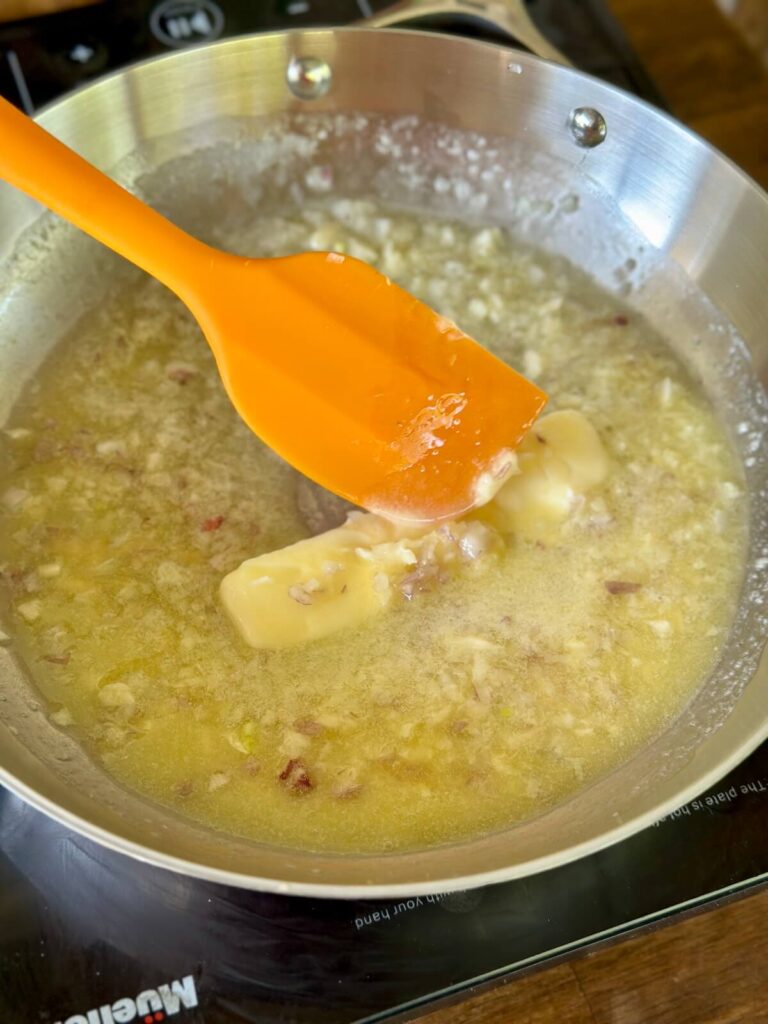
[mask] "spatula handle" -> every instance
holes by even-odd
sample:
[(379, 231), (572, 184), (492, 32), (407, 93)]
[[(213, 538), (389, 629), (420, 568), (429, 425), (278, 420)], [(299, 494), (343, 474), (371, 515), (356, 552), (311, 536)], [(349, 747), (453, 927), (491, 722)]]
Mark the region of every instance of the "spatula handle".
[(81, 157), (4, 99), (0, 98), (0, 177), (46, 206), (88, 234), (159, 279), (183, 298), (199, 271), (201, 262), (213, 255), (213, 251), (175, 226)]

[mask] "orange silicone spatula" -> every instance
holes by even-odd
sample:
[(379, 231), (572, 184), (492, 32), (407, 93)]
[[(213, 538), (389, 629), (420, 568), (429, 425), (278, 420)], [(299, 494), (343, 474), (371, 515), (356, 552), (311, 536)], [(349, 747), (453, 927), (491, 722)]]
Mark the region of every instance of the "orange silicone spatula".
[(93, 167), (8, 103), (0, 99), (0, 176), (165, 283), (191, 309), (212, 349), (227, 392), (244, 421), (273, 449), (311, 479), (354, 503), (397, 519), (438, 520), (458, 516), (480, 501), (490, 480), (503, 472), (507, 452), (519, 443), (547, 400), (542, 392), (451, 324), (364, 262), (334, 253), (308, 253), (276, 259), (245, 259), (214, 249), (189, 236)]

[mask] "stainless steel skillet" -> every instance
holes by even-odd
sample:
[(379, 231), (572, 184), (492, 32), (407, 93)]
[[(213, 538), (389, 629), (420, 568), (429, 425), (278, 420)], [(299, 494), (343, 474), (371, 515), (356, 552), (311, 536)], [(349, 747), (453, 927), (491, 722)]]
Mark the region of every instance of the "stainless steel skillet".
[[(747, 348), (758, 378), (768, 376), (768, 197), (742, 172), (680, 125), (632, 97), (579, 73), (514, 50), (429, 34), (356, 28), (266, 35), (228, 41), (136, 65), (71, 95), (40, 114), (41, 123), (105, 169), (114, 169), (179, 221), (203, 234), (222, 203), (247, 202), (270, 179), (302, 180), (318, 162), (352, 168), (334, 186), (348, 193), (374, 191), (391, 201), (509, 223), (524, 238), (566, 255), (608, 288), (619, 290), (671, 339), (718, 406), (743, 462), (752, 501), (752, 539), (741, 607), (722, 660), (687, 710), (664, 735), (613, 774), (536, 820), (475, 841), (407, 854), (361, 857), (319, 855), (265, 847), (209, 831), (121, 789), (91, 763), (72, 739), (48, 721), (14, 653), (12, 618), (4, 625), (10, 641), (0, 652), (0, 779), (43, 811), (119, 851), (189, 874), (253, 888), (335, 897), (397, 895), (465, 888), (540, 871), (601, 848), (648, 825), (715, 781), (768, 735), (768, 665), (761, 655), (766, 629), (764, 606), (768, 549), (764, 392), (747, 371)], [(49, 346), (80, 311), (98, 300), (107, 277), (124, 272), (85, 240), (43, 217), (34, 205), (5, 187), (0, 192), (0, 422)]]

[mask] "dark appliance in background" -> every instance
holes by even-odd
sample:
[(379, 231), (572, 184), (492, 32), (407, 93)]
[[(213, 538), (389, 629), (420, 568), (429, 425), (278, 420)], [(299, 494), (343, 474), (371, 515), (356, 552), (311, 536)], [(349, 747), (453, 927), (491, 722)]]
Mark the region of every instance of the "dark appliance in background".
[[(3, 24), (4, 0), (0, 0), (0, 93), (29, 112), (100, 75), (136, 61), (187, 46), (246, 33), (352, 23), (390, 6), (393, 0), (96, 0), (87, 6), (71, 8), (74, 0), (53, 0), (62, 12)], [(550, 41), (562, 50), (576, 66), (661, 105), (661, 99), (602, 0), (528, 0), (530, 14)], [(438, 27), (443, 30), (509, 44), (479, 19), (443, 19), (408, 23), (413, 27)], [(16, 9), (21, 0), (15, 0), (10, 9)]]

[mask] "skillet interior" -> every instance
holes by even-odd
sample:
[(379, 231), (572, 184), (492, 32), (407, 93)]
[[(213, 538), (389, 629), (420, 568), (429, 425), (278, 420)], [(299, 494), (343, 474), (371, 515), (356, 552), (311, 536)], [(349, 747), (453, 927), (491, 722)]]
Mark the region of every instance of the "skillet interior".
[[(419, 34), (346, 30), (241, 39), (155, 61), (103, 81), (54, 106), (42, 117), (45, 125), (138, 190), (177, 222), (205, 239), (223, 217), (247, 217), (270, 205), (300, 202), (307, 170), (319, 165), (334, 167), (335, 188), (345, 195), (373, 193), (396, 204), (510, 224), (521, 238), (567, 256), (609, 290), (619, 290), (667, 337), (709, 394), (729, 428), (749, 481), (753, 520), (749, 572), (730, 644), (719, 664), (679, 721), (628, 764), (544, 816), (496, 835), (421, 853), (355, 858), (290, 852), (222, 836), (127, 793), (90, 762), (71, 739), (48, 722), (9, 646), (0, 652), (3, 779), (38, 806), (116, 848), (190, 872), (254, 887), (336, 896), (429, 892), (484, 883), (552, 866), (623, 837), (684, 802), (747, 754), (768, 733), (768, 666), (757, 667), (765, 631), (766, 507), (765, 396), (748, 371), (746, 339), (759, 372), (768, 362), (768, 315), (759, 282), (768, 280), (768, 259), (757, 247), (768, 231), (768, 200), (748, 180), (703, 144), (651, 109), (591, 79), (511, 51)], [(136, 271), (35, 207), (7, 188), (0, 191), (0, 254), (5, 260), (0, 297), (0, 422), (48, 348), (83, 311)], [(294, 99), (282, 82), (287, 59), (295, 52), (326, 56), (334, 68), (334, 88), (310, 106)], [(586, 104), (600, 107), (609, 125), (608, 141), (594, 152), (577, 149), (566, 126), (570, 109)]]

